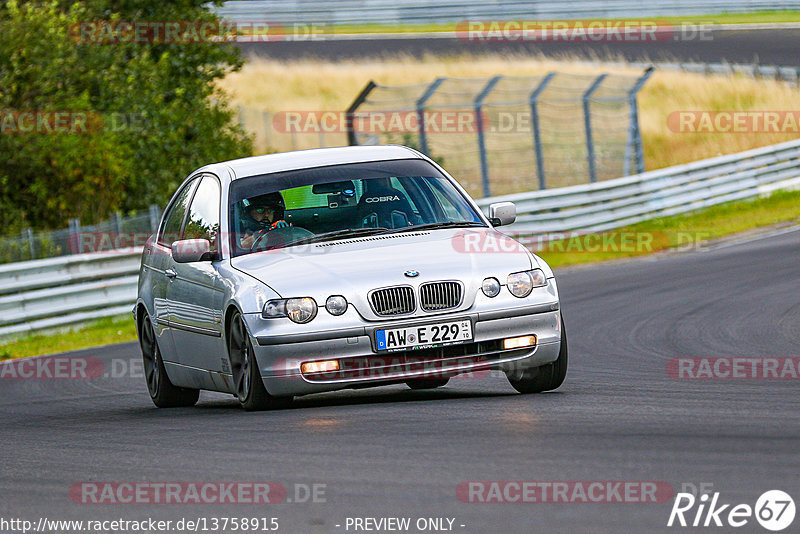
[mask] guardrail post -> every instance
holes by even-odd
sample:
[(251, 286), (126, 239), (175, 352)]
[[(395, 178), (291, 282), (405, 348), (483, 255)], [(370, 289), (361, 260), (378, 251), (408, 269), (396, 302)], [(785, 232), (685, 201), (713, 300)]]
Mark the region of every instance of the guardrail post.
[(480, 160), (481, 166), (483, 193), (484, 197), (491, 197), (491, 191), (489, 179), (489, 175), (488, 160), (486, 152), (482, 108), (483, 102), (495, 86), (502, 78), (502, 76), (496, 76), (490, 79), (490, 80), (476, 98), (474, 102), (474, 109), (476, 116), (476, 121)]
[(588, 161), (590, 182), (596, 182), (596, 171), (594, 149), (592, 129), (591, 125), (590, 106), (590, 98), (593, 93), (607, 76), (607, 74), (600, 74), (593, 82), (583, 95), (582, 99), (583, 105)]
[(160, 209), (158, 205), (149, 205), (149, 217), (151, 229), (152, 232), (156, 234), (160, 220)]
[(623, 175), (627, 176), (631, 174), (631, 157), (635, 158), (636, 173), (640, 175), (645, 169), (641, 133), (639, 123), (637, 97), (638, 93), (655, 70), (653, 66), (649, 66), (645, 71), (642, 76), (638, 79), (628, 93), (629, 106), (630, 112), (628, 134), (626, 142)]
[(82, 253), (82, 242), (80, 234), (80, 223), (79, 219), (72, 218), (74, 219), (69, 219), (69, 225), (70, 235), (73, 240), (75, 244), (75, 248), (78, 254)]
[(530, 104), (532, 124), (532, 129), (538, 181), (539, 185), (539, 189), (545, 189), (546, 185), (540, 129), (538, 110), (537, 104), (539, 96), (555, 76), (556, 72), (550, 72), (544, 77), (530, 95)]
[(355, 133), (353, 121), (353, 116), (356, 111), (364, 102), (368, 96), (377, 85), (373, 81), (369, 81), (367, 85), (362, 90), (348, 108), (345, 117), (345, 121), (348, 143), (351, 146), (357, 145), (356, 133)]
[(31, 260), (36, 259), (35, 248), (35, 241), (34, 241), (32, 229), (29, 227), (22, 230), (21, 235), (22, 235), (22, 239), (27, 241), (29, 251)]
[(442, 77), (433, 81), (423, 94), (416, 102), (416, 108), (419, 136), (419, 140), (420, 152), (429, 155), (427, 136), (425, 126), (425, 105), (439, 87), (447, 78)]

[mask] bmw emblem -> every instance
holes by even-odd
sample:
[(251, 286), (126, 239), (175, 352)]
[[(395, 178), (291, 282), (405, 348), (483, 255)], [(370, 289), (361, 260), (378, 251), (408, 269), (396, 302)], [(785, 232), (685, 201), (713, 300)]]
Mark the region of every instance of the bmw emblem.
[(404, 273), (405, 276), (410, 278), (414, 278), (418, 276), (419, 276), (419, 272), (415, 270), (409, 270)]

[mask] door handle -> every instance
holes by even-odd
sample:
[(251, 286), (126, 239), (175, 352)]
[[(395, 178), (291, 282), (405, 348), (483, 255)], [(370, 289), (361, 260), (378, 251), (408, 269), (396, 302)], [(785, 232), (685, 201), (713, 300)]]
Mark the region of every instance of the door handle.
[(168, 278), (173, 279), (176, 277), (177, 277), (177, 273), (175, 270), (171, 269), (167, 269), (165, 272), (165, 274)]

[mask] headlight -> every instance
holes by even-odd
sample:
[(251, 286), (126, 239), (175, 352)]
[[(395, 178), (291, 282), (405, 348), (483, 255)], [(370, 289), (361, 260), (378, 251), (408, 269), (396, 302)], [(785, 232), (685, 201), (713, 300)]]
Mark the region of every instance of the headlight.
[(262, 311), (262, 318), (269, 318), (286, 317), (286, 299), (278, 299), (276, 300), (271, 300), (266, 303)]
[(500, 282), (495, 278), (491, 277), (483, 280), (482, 286), (482, 290), (485, 295), (489, 297), (494, 297), (498, 295), (500, 291), (501, 287)]
[(310, 321), (316, 316), (317, 310), (316, 302), (311, 297), (306, 297), (302, 298), (294, 298), (286, 300), (286, 313), (289, 319), (297, 323), (306, 323)]
[(335, 295), (329, 297), (326, 302), (325, 308), (331, 315), (338, 316), (343, 314), (347, 311), (348, 305), (347, 300), (342, 296)]
[(269, 300), (265, 305), (262, 311), (262, 318), (272, 318), (287, 317), (291, 320), (297, 323), (306, 323), (312, 320), (316, 316), (317, 310), (317, 305), (313, 298), (307, 297), (302, 298), (280, 299)]
[(516, 297), (523, 298), (529, 295), (534, 287), (540, 287), (546, 285), (547, 281), (545, 276), (541, 269), (536, 269), (529, 271), (509, 274), (507, 280), (507, 285), (510, 292)]

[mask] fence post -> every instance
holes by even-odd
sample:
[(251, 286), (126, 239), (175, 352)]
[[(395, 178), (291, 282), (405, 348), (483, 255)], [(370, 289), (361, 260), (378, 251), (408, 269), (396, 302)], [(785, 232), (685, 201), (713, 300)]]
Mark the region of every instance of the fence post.
[(158, 226), (160, 221), (160, 209), (158, 205), (153, 204), (149, 206), (149, 217), (151, 230), (154, 235), (158, 230)]
[(31, 259), (36, 259), (35, 248), (35, 241), (34, 241), (32, 229), (29, 227), (22, 230), (22, 239), (28, 241), (28, 247)]
[(638, 79), (630, 90), (628, 94), (630, 113), (628, 133), (626, 144), (623, 175), (627, 176), (631, 174), (631, 157), (635, 158), (636, 170), (637, 175), (644, 172), (644, 160), (641, 133), (639, 123), (637, 97), (638, 93), (654, 71), (654, 67), (650, 66), (645, 71), (642, 76)]
[(582, 97), (583, 105), (588, 161), (590, 182), (596, 182), (596, 174), (594, 148), (590, 111), (590, 99), (592, 94), (600, 85), (607, 76), (607, 74), (600, 74), (593, 82)]
[(421, 97), (417, 100), (416, 105), (417, 118), (418, 122), (420, 151), (425, 154), (430, 156), (428, 146), (425, 125), (425, 118), (424, 113), (426, 103), (439, 87), (444, 82), (446, 78), (442, 77), (434, 80), (428, 87)]
[(367, 85), (362, 90), (348, 108), (346, 112), (345, 119), (346, 128), (348, 141), (348, 145), (352, 146), (357, 145), (356, 133), (355, 133), (353, 121), (353, 116), (356, 111), (364, 102), (368, 96), (377, 85), (373, 81), (369, 81)]
[(78, 254), (82, 253), (82, 242), (80, 234), (80, 223), (78, 219), (69, 219), (69, 226), (70, 234), (72, 238), (76, 244), (75, 246)]
[(545, 189), (546, 185), (540, 129), (537, 103), (540, 95), (557, 73), (551, 72), (544, 77), (530, 95), (530, 104), (532, 124), (533, 140), (536, 160), (536, 164), (539, 189)]
[(502, 76), (496, 76), (490, 79), (490, 80), (476, 98), (474, 102), (474, 109), (476, 116), (476, 121), (481, 170), (482, 177), (483, 195), (485, 197), (491, 196), (491, 191), (489, 177), (488, 159), (486, 153), (484, 127), (482, 113), (482, 108), (483, 102), (495, 86), (502, 78)]
[(121, 214), (118, 212), (113, 212), (111, 215), (111, 228), (112, 232), (118, 234), (122, 233), (122, 225)]

